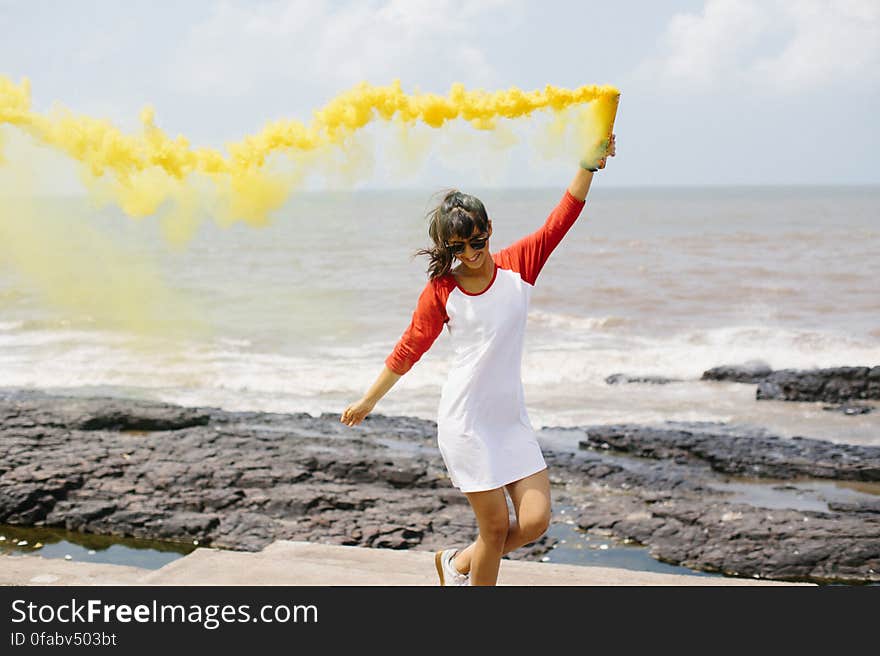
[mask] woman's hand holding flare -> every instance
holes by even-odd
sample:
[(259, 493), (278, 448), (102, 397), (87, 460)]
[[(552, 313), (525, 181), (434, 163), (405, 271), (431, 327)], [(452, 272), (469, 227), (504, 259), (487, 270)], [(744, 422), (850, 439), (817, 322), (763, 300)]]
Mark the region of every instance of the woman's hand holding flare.
[(608, 157), (614, 156), (616, 151), (615, 142), (616, 135), (612, 134), (608, 140), (604, 140), (597, 145), (590, 154), (584, 157), (580, 162), (581, 167), (589, 171), (592, 171), (605, 168)]
[(616, 155), (616, 138), (613, 133), (608, 140), (604, 140), (595, 146), (592, 155), (581, 160), (580, 167), (567, 191), (578, 201), (585, 201), (588, 194), (595, 171), (604, 168), (607, 162), (607, 158)]

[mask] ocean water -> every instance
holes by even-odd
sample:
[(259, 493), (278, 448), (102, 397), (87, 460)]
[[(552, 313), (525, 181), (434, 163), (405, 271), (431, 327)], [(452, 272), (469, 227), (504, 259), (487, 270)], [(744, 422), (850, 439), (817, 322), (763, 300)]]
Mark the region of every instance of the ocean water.
[[(227, 408), (284, 412), (339, 413), (369, 387), (409, 321), (425, 279), (426, 261), (411, 254), (427, 242), (425, 215), (432, 191), (355, 191), (299, 194), (264, 227), (202, 223), (185, 248), (170, 248), (155, 219), (131, 220), (112, 208), (92, 208), (85, 199), (38, 199), (26, 214), (40, 216), (48, 251), (34, 256), (56, 264), (73, 284), (84, 268), (99, 276), (72, 287), (81, 298), (58, 300), (37, 267), (24, 271), (15, 238), (0, 244), (0, 387), (38, 389), (69, 394), (103, 394)], [(523, 359), (523, 375), (528, 409), (535, 428), (618, 422), (719, 421), (762, 426), (782, 435), (801, 435), (843, 442), (880, 445), (880, 402), (871, 414), (851, 415), (824, 410), (825, 403), (756, 402), (754, 385), (699, 381), (703, 371), (714, 366), (762, 359), (774, 369), (880, 365), (880, 187), (604, 188), (596, 182), (581, 217), (546, 264), (533, 295)], [(565, 190), (462, 189), (481, 196), (493, 221), (493, 253), (539, 227)], [(434, 418), (450, 352), (445, 332), (419, 363), (377, 404), (376, 413)], [(135, 330), (100, 297), (111, 282), (141, 309), (150, 327)], [(616, 373), (673, 377), (674, 383), (607, 385), (604, 378)], [(82, 241), (82, 234), (100, 234), (100, 245)], [(65, 242), (65, 230), (81, 237)]]

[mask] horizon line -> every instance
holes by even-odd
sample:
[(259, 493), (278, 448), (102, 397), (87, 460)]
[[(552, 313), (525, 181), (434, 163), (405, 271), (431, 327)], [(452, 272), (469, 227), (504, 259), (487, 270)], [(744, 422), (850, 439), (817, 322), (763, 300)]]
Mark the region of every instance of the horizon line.
[[(590, 191), (607, 190), (653, 190), (676, 189), (764, 189), (795, 188), (799, 189), (880, 188), (880, 182), (824, 183), (795, 182), (797, 183), (717, 183), (685, 184), (679, 183), (667, 184), (657, 183), (635, 184), (612, 184), (594, 188)], [(429, 186), (405, 187), (365, 187), (361, 188), (331, 187), (323, 189), (303, 189), (291, 192), (290, 196), (305, 194), (342, 193), (424, 192), (435, 193), (436, 188)], [(474, 184), (470, 188), (491, 191), (541, 191), (554, 190), (567, 185), (513, 186)], [(86, 190), (81, 192), (50, 192), (35, 194), (0, 193), (0, 197), (9, 198), (81, 197), (89, 199), (90, 195)]]

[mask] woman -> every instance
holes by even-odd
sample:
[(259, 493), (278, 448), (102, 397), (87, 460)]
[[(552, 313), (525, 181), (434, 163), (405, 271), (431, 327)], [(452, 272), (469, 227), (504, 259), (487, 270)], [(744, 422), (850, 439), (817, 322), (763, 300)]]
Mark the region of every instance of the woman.
[[(476, 541), (463, 550), (445, 549), (434, 554), (441, 585), (496, 585), (502, 555), (539, 539), (548, 528), (551, 514), (549, 474), (525, 407), (520, 371), (523, 340), (530, 295), (542, 266), (582, 211), (595, 171), (605, 167), (607, 157), (615, 155), (615, 135), (599, 146), (594, 156), (585, 159), (565, 195), (540, 229), (493, 255), (488, 249), (493, 227), (480, 200), (454, 190), (429, 215), (433, 247), (418, 252), (429, 256), (429, 280), (421, 294), (410, 324), (387, 359), (383, 370), (363, 398), (347, 407), (339, 420), (350, 427), (359, 424), (403, 374), (429, 349), (445, 325), (453, 341), (454, 357), (438, 410), (438, 444), (452, 484), (465, 494), (477, 519), (479, 534)], [(510, 522), (505, 488), (514, 506), (516, 519)]]

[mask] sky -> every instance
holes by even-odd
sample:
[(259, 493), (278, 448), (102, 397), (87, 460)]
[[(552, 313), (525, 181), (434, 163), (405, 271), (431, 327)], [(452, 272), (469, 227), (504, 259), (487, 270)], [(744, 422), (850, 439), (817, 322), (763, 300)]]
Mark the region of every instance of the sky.
[[(721, 0), (663, 1), (381, 0), (350, 2), (319, 0), (230, 1), (0, 0), (0, 73), (16, 81), (30, 79), (34, 107), (42, 111), (58, 103), (78, 113), (104, 118), (127, 130), (135, 130), (142, 107), (155, 107), (157, 124), (170, 135), (184, 134), (192, 144), (219, 147), (260, 130), (269, 121), (290, 117), (306, 121), (312, 111), (361, 81), (383, 86), (398, 78), (405, 90), (446, 93), (453, 82), (488, 90), (611, 83), (622, 91), (615, 129), (618, 154), (600, 174), (607, 186), (880, 184), (880, 2), (876, 0)], [(501, 161), (486, 160), (493, 171), (480, 173), (492, 186), (544, 186), (567, 183), (577, 164), (550, 159), (539, 164), (519, 145)], [(431, 162), (404, 181), (381, 167), (358, 183), (366, 187), (450, 185), (457, 175), (470, 175), (464, 158)]]

